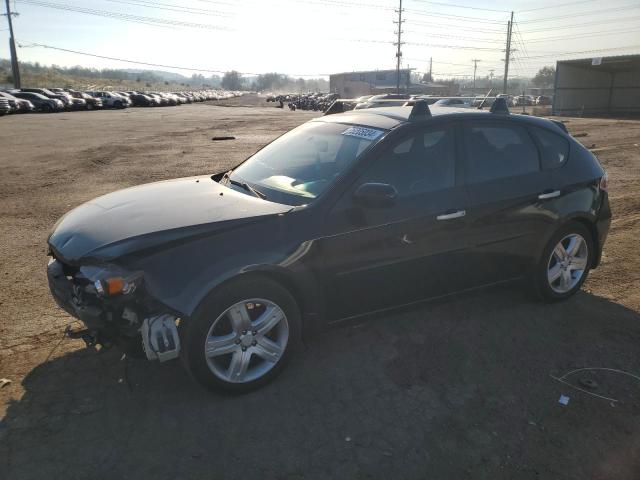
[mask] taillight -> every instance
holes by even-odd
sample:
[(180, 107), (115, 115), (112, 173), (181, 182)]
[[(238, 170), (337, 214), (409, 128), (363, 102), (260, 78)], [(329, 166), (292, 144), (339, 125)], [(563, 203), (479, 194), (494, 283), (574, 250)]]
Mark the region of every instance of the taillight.
[(606, 192), (608, 191), (608, 176), (606, 172), (605, 172), (603, 176), (600, 178), (599, 185), (599, 189)]

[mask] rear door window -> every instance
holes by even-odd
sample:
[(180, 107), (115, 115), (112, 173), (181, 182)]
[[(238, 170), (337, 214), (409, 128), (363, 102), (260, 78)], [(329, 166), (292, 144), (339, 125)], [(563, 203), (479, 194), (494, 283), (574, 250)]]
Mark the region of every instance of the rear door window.
[(547, 170), (557, 168), (563, 165), (567, 160), (569, 152), (569, 143), (567, 139), (559, 135), (545, 129), (536, 127), (531, 127), (531, 131), (539, 142), (543, 169)]
[(471, 123), (464, 126), (465, 170), (465, 178), (467, 184), (479, 183), (504, 178), (513, 177), (535, 172), (539, 170), (539, 158), (538, 151), (531, 137), (525, 128), (517, 125)]

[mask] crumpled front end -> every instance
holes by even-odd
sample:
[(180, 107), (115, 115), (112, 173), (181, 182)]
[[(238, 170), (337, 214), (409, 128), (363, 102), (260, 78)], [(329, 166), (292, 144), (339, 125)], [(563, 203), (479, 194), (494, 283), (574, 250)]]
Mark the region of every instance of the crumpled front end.
[(179, 356), (180, 346), (177, 325), (178, 316), (148, 294), (145, 289), (142, 275), (137, 272), (128, 272), (114, 265), (97, 267), (91, 266), (75, 266), (53, 256), (47, 267), (48, 282), (53, 297), (58, 305), (68, 313), (81, 321), (85, 327), (83, 331), (68, 332), (72, 337), (84, 339), (88, 346), (101, 345), (106, 348), (116, 345), (129, 356), (140, 357), (145, 355), (149, 359), (167, 360)]

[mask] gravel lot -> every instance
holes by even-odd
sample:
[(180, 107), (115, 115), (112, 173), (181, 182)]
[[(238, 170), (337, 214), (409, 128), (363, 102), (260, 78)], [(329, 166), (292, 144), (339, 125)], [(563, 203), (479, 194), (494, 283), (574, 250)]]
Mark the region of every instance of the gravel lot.
[[(517, 285), (460, 296), (334, 328), (305, 346), (282, 376), (262, 390), (235, 399), (205, 392), (187, 378), (177, 361), (163, 365), (124, 359), (115, 351), (84, 350), (82, 341), (64, 339), (62, 331), (73, 320), (55, 306), (46, 286), (46, 235), (58, 217), (74, 206), (109, 191), (150, 181), (217, 171), (230, 167), (276, 136), (316, 114), (267, 108), (261, 99), (240, 98), (223, 105), (198, 104), (169, 108), (15, 116), (0, 118), (0, 375), (13, 381), (0, 390), (0, 479), (94, 479), (333, 478), (640, 479), (640, 381), (616, 372), (582, 372), (568, 377), (575, 386), (588, 379), (598, 382), (593, 393), (618, 400), (612, 401), (585, 394), (550, 378), (581, 367), (608, 367), (640, 375), (640, 254), (640, 121), (568, 119), (567, 127), (598, 155), (610, 175), (610, 192), (614, 218), (602, 266), (591, 275), (582, 292), (563, 304), (547, 305), (535, 302)], [(237, 140), (212, 142), (211, 136), (234, 135)], [(571, 398), (567, 407), (557, 403), (561, 393)]]

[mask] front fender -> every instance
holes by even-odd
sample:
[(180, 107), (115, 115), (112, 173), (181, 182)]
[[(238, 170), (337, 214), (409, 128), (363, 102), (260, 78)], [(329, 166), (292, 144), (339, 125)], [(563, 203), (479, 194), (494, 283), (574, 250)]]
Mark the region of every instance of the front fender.
[(256, 274), (266, 275), (283, 284), (297, 300), (304, 317), (315, 325), (322, 317), (323, 293), (316, 275), (320, 257), (313, 241), (294, 241), (284, 235), (282, 220), (276, 219), (267, 229), (262, 226), (242, 228), (219, 237), (198, 239), (149, 256), (136, 261), (135, 268), (144, 271), (146, 288), (150, 295), (168, 307), (186, 317), (191, 316), (198, 306), (207, 295), (227, 282), (240, 276)]

